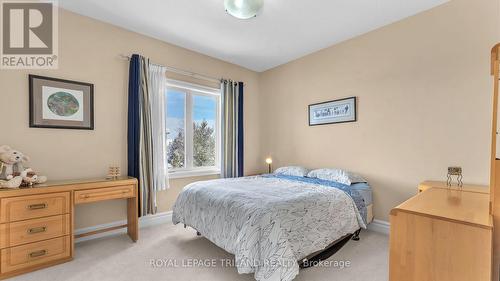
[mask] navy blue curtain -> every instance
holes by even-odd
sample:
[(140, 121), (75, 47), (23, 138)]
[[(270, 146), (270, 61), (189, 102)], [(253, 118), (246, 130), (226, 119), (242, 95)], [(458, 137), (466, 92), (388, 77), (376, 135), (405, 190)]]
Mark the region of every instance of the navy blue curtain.
[(140, 175), (139, 168), (140, 158), (139, 160), (140, 142), (140, 114), (139, 110), (140, 102), (139, 104), (140, 78), (140, 56), (136, 54), (133, 54), (130, 61), (129, 74), (128, 105), (128, 130), (127, 134), (128, 146), (128, 176), (133, 177), (138, 179)]
[(241, 178), (244, 174), (244, 116), (243, 112), (244, 104), (244, 82), (239, 82), (238, 84), (239, 92), (238, 110), (237, 108), (238, 115), (237, 118), (238, 122), (237, 126), (238, 128), (237, 133), (238, 131), (237, 140), (237, 152), (238, 172), (237, 176)]

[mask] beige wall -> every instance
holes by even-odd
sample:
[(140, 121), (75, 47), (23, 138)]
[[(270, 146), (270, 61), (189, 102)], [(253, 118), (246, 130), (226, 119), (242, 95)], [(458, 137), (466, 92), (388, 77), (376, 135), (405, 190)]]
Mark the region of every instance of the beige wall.
[[(245, 98), (245, 117), (246, 141), (245, 160), (246, 172), (251, 173), (258, 169), (261, 161), (257, 159), (259, 150), (258, 122), (251, 122), (258, 119), (258, 87), (257, 82), (258, 76), (255, 72), (203, 55), (85, 17), (61, 10), (59, 29), (59, 69), (42, 71), (0, 70), (0, 112), (2, 112), (2, 133), (0, 133), (0, 144), (8, 144), (30, 155), (32, 159), (30, 165), (42, 174), (48, 175), (51, 180), (64, 179), (102, 177), (110, 164), (119, 164), (126, 173), (126, 139), (128, 62), (119, 58), (119, 54), (129, 54), (137, 52), (150, 57), (154, 62), (197, 72), (216, 77), (224, 77), (244, 81), (246, 85)], [(40, 129), (28, 127), (28, 73), (93, 83), (95, 87), (95, 130), (91, 131)], [(81, 206), (76, 209), (76, 228), (114, 221), (124, 218), (125, 204), (120, 201), (115, 201)], [(172, 189), (159, 194), (160, 211), (170, 210), (180, 187), (196, 179), (171, 180)]]
[[(0, 110), (3, 120), (0, 144), (9, 144), (30, 155), (35, 169), (53, 179), (103, 177), (109, 164), (118, 164), (126, 171), (126, 105), (128, 73), (128, 63), (117, 56), (137, 52), (150, 57), (154, 62), (220, 77), (228, 77), (246, 82), (245, 115), (245, 173), (250, 174), (265, 170), (262, 160), (267, 155), (273, 156), (276, 165), (301, 164), (311, 167), (343, 167), (364, 175), (374, 188), (375, 218), (386, 220), (391, 208), (415, 193), (417, 183), (425, 179), (443, 179), (448, 165), (463, 165), (466, 182), (487, 184), (489, 164), (491, 84), (489, 73), (489, 49), (499, 39), (499, 4), (494, 0), (455, 0), (440, 7), (321, 51), (261, 74), (94, 20), (64, 11), (60, 14), (60, 61), (58, 70), (42, 71), (0, 70)], [(28, 129), (28, 73), (95, 83), (95, 131)], [(307, 127), (307, 104), (349, 96), (358, 96), (358, 123)], [(124, 218), (125, 205), (120, 200), (77, 207), (76, 227), (80, 228)], [(159, 194), (160, 211), (170, 210), (180, 189), (187, 183), (212, 177), (171, 180), (171, 189)]]
[[(489, 51), (499, 39), (499, 2), (495, 0), (454, 0), (442, 6), (313, 54), (261, 74), (259, 82), (261, 98), (259, 102), (262, 109), (261, 154), (273, 155), (276, 165), (301, 164), (310, 167), (341, 167), (360, 173), (368, 179), (374, 190), (375, 218), (387, 220), (390, 209), (416, 193), (416, 184), (426, 179), (444, 180), (448, 165), (459, 165), (463, 167), (465, 183), (487, 184), (489, 180), (489, 165), (492, 83), (489, 73)], [(358, 122), (312, 127), (308, 126), (306, 105), (350, 96), (358, 96)]]

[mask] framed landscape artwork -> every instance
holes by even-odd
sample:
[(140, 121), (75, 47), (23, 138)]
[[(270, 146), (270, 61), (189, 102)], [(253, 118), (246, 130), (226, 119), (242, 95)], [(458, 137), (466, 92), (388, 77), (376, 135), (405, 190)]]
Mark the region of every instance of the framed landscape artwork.
[(351, 97), (342, 99), (330, 101), (314, 104), (309, 105), (309, 126), (323, 125), (328, 124), (338, 123), (353, 122), (357, 121), (356, 106), (356, 97)]
[(94, 125), (93, 92), (94, 88), (93, 84), (47, 77), (33, 75), (29, 75), (29, 112), (30, 127), (43, 128), (70, 129), (75, 129), (94, 130)]

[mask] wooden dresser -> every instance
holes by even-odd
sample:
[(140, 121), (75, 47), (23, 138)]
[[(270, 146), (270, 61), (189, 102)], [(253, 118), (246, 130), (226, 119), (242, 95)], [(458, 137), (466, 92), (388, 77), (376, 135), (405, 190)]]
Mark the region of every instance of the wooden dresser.
[(391, 229), (390, 236), (390, 281), (491, 281), (492, 265), (492, 249), (493, 219), (489, 212), (489, 202), (490, 198), (488, 192), (478, 192), (443, 188), (438, 186), (428, 188), (392, 210), (390, 216)]
[[(71, 260), (74, 252), (74, 205), (116, 199), (128, 199), (128, 223), (122, 227), (128, 227), (128, 234), (134, 242), (138, 237), (137, 180), (132, 178), (120, 178), (115, 180), (96, 180), (53, 182), (31, 188), (11, 189), (0, 189), (0, 279), (6, 278)], [(83, 236), (87, 234), (79, 234)]]

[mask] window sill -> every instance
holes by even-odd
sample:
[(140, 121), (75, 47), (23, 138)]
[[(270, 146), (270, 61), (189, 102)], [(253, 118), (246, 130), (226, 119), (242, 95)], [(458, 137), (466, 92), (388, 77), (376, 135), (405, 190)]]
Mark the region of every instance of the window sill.
[(220, 170), (212, 169), (208, 170), (193, 170), (179, 171), (169, 172), (169, 179), (176, 179), (193, 177), (197, 177), (213, 175), (218, 175), (221, 173)]

